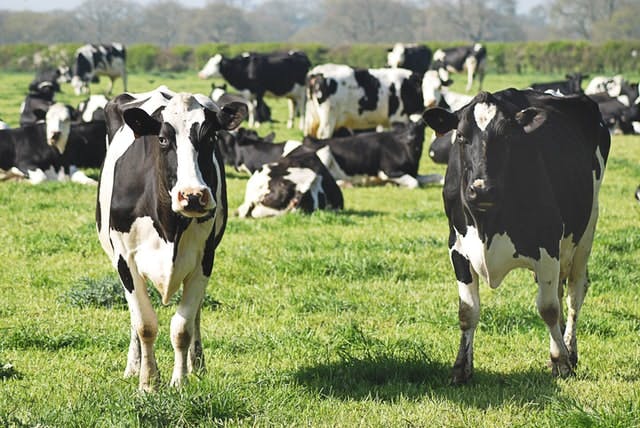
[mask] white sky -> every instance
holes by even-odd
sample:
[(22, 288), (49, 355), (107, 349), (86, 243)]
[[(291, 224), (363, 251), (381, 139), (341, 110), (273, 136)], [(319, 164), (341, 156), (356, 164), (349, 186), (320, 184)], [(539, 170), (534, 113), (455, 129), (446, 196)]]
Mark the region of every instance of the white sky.
[[(18, 11), (23, 10), (40, 11), (48, 11), (56, 9), (69, 10), (73, 9), (79, 6), (85, 0), (0, 0), (0, 10), (9, 10)], [(542, 3), (546, 3), (550, 0), (517, 0), (519, 12), (526, 12), (534, 6)], [(188, 7), (202, 7), (206, 4), (207, 0), (178, 0), (178, 2)], [(155, 0), (137, 0), (137, 2), (144, 4), (152, 3)]]

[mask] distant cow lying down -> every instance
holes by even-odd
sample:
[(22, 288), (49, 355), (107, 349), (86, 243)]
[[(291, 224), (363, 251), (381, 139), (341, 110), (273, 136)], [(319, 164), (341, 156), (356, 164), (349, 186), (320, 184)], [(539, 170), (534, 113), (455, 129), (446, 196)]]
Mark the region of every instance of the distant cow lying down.
[(247, 183), (244, 201), (237, 211), (238, 216), (244, 218), (248, 217), (259, 218), (283, 215), (290, 212), (300, 212), (309, 213), (321, 209), (339, 210), (344, 207), (343, 195), (335, 180), (314, 152), (303, 147), (298, 147), (278, 161), (265, 165), (251, 176)]

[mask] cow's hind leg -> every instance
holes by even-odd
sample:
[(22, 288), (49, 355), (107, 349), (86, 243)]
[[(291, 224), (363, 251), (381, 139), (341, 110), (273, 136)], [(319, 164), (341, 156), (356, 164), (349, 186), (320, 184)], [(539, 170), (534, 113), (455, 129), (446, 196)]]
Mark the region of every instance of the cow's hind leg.
[(552, 367), (552, 374), (555, 376), (566, 377), (574, 373), (569, 360), (568, 352), (564, 342), (560, 326), (561, 310), (558, 295), (560, 268), (559, 261), (548, 256), (543, 256), (536, 269), (536, 278), (538, 285), (538, 293), (536, 303), (539, 313), (546, 324), (550, 335), (550, 355)]
[(461, 331), (461, 336), (458, 354), (453, 367), (452, 376), (452, 382), (455, 384), (463, 384), (468, 382), (471, 378), (473, 374), (473, 343), (475, 330), (479, 321), (480, 309), (480, 303), (478, 281), (478, 275), (471, 267), (469, 260), (455, 249), (450, 250), (450, 257), (455, 273), (458, 285), (459, 299), (459, 323)]
[[(171, 382), (171, 386), (179, 386), (184, 383), (188, 370), (188, 352), (196, 336), (195, 329), (195, 322), (203, 300), (208, 278), (201, 273), (194, 273), (192, 276), (187, 278), (184, 282), (183, 294), (177, 310), (171, 321), (171, 340), (174, 350), (174, 367)], [(202, 360), (202, 353), (199, 358)]]

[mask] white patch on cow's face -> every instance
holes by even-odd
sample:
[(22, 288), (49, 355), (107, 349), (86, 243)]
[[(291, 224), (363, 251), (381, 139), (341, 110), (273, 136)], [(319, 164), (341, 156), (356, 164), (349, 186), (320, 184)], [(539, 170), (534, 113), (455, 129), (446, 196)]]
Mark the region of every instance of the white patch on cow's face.
[(482, 48), (482, 44), (478, 43), (474, 44), (473, 50), (476, 52), (480, 51)]
[(77, 76), (73, 76), (70, 83), (74, 90), (75, 95), (80, 95), (88, 93), (88, 85), (86, 82), (82, 81), (80, 77), (76, 75)]
[(433, 55), (433, 61), (444, 61), (446, 55), (444, 51), (440, 49), (438, 49)]
[(404, 57), (405, 49), (404, 45), (400, 43), (396, 43), (391, 51), (387, 55), (387, 64), (391, 67), (396, 68), (400, 67), (400, 63), (404, 62)]
[(474, 117), (477, 125), (480, 130), (484, 131), (495, 116), (497, 111), (495, 104), (479, 103), (474, 106)]
[(192, 213), (185, 210), (189, 201), (182, 196), (197, 193), (202, 195), (201, 199), (207, 202), (203, 208), (207, 212), (213, 210), (216, 205), (211, 190), (204, 181), (198, 165), (198, 152), (190, 139), (192, 124), (197, 123), (202, 124), (205, 120), (204, 110), (202, 105), (197, 101), (195, 97), (189, 94), (178, 94), (169, 101), (166, 107), (162, 112), (163, 121), (173, 127), (175, 132), (176, 155), (177, 159), (176, 183), (170, 191), (173, 211), (188, 216), (199, 216), (203, 213)]
[[(103, 95), (91, 95), (83, 107), (82, 119), (84, 122), (88, 122), (92, 121), (94, 112), (99, 109), (104, 109), (109, 100)], [(81, 109), (79, 105), (79, 111)]]
[(54, 103), (47, 112), (45, 120), (46, 126), (47, 144), (53, 147), (56, 147), (60, 153), (64, 153), (70, 131), (71, 123), (71, 119), (69, 110), (63, 103)]
[(423, 99), (424, 103), (424, 107), (428, 108), (437, 106), (442, 96), (442, 81), (439, 75), (439, 72), (435, 70), (430, 70), (424, 73), (422, 84)]
[(212, 90), (210, 97), (214, 102), (218, 102), (218, 100), (227, 92), (223, 89), (217, 87)]
[(203, 68), (197, 75), (202, 79), (210, 78), (215, 77), (221, 77), (220, 70), (220, 64), (223, 58), (221, 54), (217, 54), (210, 58)]

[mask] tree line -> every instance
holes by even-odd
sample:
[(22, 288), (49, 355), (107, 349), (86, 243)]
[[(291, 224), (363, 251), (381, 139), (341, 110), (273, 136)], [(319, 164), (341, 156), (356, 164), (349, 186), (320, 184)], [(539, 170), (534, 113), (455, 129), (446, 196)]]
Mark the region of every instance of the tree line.
[(0, 44), (33, 43), (76, 43), (117, 41), (127, 44), (149, 43), (165, 48), (177, 45), (195, 45), (205, 43), (246, 43), (255, 42), (318, 43), (330, 46), (360, 43), (386, 43), (436, 40), (441, 41), (525, 41), (558, 39), (595, 41), (640, 39), (640, 26), (636, 24), (640, 11), (640, 3), (636, 0), (549, 0), (524, 14), (518, 14), (515, 0), (323, 0), (315, 2), (304, 0), (211, 0), (202, 8), (188, 8), (173, 0), (161, 0), (145, 5), (132, 0), (86, 0), (74, 11), (33, 12), (0, 10)]

